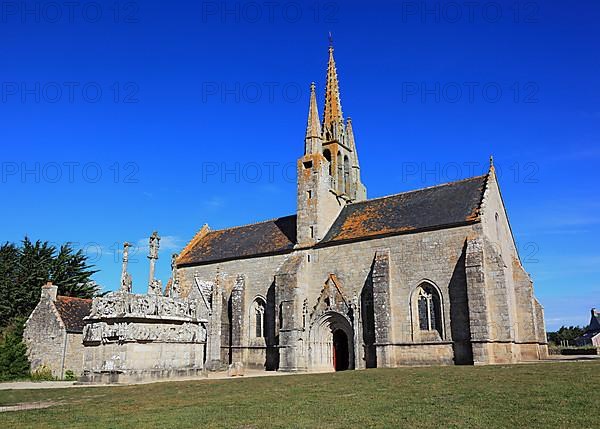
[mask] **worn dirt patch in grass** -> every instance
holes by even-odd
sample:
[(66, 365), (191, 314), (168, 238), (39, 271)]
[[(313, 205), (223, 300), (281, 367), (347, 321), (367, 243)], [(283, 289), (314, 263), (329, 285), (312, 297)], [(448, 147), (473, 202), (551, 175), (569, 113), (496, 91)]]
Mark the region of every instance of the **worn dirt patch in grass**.
[(34, 410), (45, 409), (54, 406), (61, 405), (56, 402), (47, 401), (49, 402), (34, 402), (22, 403), (10, 406), (6, 406), (0, 407), (0, 413), (12, 412)]

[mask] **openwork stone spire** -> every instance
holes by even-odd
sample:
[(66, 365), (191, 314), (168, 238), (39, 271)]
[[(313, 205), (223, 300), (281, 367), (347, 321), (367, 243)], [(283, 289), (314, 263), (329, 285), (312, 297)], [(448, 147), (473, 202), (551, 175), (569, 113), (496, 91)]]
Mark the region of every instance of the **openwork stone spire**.
[(310, 88), (310, 101), (305, 142), (305, 154), (320, 152), (321, 128), (320, 120), (317, 105), (315, 85), (313, 81)]
[(325, 134), (325, 140), (339, 139), (343, 131), (343, 116), (340, 98), (339, 84), (334, 56), (333, 55), (334, 50), (332, 41), (330, 37), (329, 57), (326, 81), (324, 114), (323, 125), (323, 130)]

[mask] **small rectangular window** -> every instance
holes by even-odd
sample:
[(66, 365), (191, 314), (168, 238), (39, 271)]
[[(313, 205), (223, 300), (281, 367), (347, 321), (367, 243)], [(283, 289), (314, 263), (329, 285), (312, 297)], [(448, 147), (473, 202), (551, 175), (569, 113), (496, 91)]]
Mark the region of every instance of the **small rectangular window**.
[(313, 238), (314, 238), (314, 226), (310, 226), (310, 237)]
[(310, 200), (312, 197), (312, 192), (313, 191), (309, 190), (307, 192), (307, 198)]
[(312, 168), (313, 164), (312, 161), (306, 161), (302, 163), (304, 164), (303, 165), (305, 169), (308, 169)]

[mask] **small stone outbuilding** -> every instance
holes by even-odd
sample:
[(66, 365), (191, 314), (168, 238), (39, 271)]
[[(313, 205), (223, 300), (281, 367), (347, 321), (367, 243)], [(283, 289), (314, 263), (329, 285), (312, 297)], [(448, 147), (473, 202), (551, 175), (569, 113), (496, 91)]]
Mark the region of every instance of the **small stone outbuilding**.
[(593, 307), (591, 310), (591, 320), (589, 325), (584, 334), (580, 337), (576, 339), (576, 344), (579, 346), (593, 346), (600, 347), (600, 312)]
[(83, 368), (83, 338), (84, 318), (89, 315), (91, 310), (92, 300), (61, 296), (57, 296), (58, 286), (49, 283), (43, 286), (40, 301), (26, 322), (24, 333), (24, 341), (27, 346), (29, 359), (32, 372), (44, 366), (50, 368), (54, 376), (60, 379), (64, 379), (66, 371), (71, 371), (77, 376), (81, 375)]

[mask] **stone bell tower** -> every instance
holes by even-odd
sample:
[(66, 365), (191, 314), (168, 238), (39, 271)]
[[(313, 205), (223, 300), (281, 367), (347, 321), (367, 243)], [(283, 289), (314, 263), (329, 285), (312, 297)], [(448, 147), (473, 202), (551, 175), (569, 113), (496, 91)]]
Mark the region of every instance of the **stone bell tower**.
[(333, 54), (334, 50), (330, 39), (329, 57), (326, 80), (324, 115), (321, 123), (317, 107), (315, 83), (311, 84), (309, 113), (305, 141), (304, 156), (298, 160), (298, 196), (297, 238), (299, 246), (310, 246), (319, 242), (325, 235), (346, 203), (366, 200), (366, 189), (360, 178), (360, 172), (351, 119), (344, 123), (342, 112), (337, 71)]

